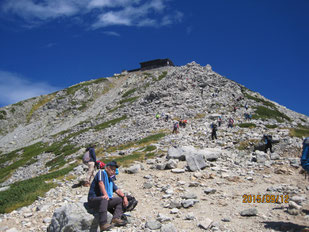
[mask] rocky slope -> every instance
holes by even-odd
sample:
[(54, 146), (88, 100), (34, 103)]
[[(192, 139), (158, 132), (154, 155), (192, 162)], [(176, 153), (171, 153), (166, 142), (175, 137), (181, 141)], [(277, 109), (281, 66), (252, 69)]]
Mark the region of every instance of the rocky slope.
[[(214, 72), (209, 65), (203, 67), (193, 62), (181, 67), (166, 67), (149, 71), (117, 74), (112, 77), (84, 82), (52, 94), (31, 99), (0, 109), (0, 143), (1, 159), (9, 153), (38, 142), (48, 148), (39, 153), (32, 162), (15, 168), (9, 177), (3, 181), (2, 186), (47, 173), (53, 168), (62, 168), (79, 159), (88, 143), (98, 143), (98, 157), (130, 156), (146, 150), (149, 143), (155, 148), (149, 156), (156, 157), (142, 162), (143, 169), (132, 175), (122, 172), (119, 178), (121, 185), (126, 191), (134, 193), (140, 202), (136, 210), (132, 212), (132, 223), (124, 231), (147, 231), (146, 224), (156, 219), (160, 221), (160, 226), (171, 227), (171, 231), (207, 230), (220, 231), (269, 231), (287, 228), (296, 231), (303, 228), (309, 224), (306, 205), (309, 185), (299, 173), (299, 157), (302, 139), (292, 136), (293, 129), (309, 127), (309, 117), (290, 110)], [(50, 191), (32, 205), (2, 216), (0, 227), (5, 231), (14, 228), (19, 231), (44, 231), (48, 227), (54, 210), (66, 202), (79, 202), (84, 200), (88, 190), (84, 188), (72, 189), (72, 184), (79, 181), (74, 179), (59, 182), (59, 187)], [(193, 146), (199, 152), (188, 152), (194, 154), (212, 148), (220, 152), (215, 153), (216, 159), (210, 162), (204, 154), (206, 165), (190, 172), (189, 158), (184, 162), (168, 156), (171, 147)], [(282, 204), (261, 203), (249, 204), (242, 203), (243, 194), (268, 194), (289, 195), (292, 203)], [(275, 153), (266, 155), (262, 152), (253, 152), (253, 147), (266, 132), (281, 142), (275, 145)], [(220, 114), (224, 122), (218, 130), (218, 139), (213, 142), (210, 138), (210, 125)], [(188, 119), (187, 128), (181, 128), (179, 134), (171, 134), (173, 120)], [(193, 204), (188, 207), (168, 208), (171, 201), (183, 202), (183, 197)], [(245, 209), (257, 209), (253, 217), (240, 216), (240, 212)], [(168, 114), (171, 120), (167, 121), (154, 119), (156, 113)], [(82, 164), (78, 164), (72, 174), (79, 177), (83, 174)], [(155, 134), (161, 139), (143, 143), (143, 139)], [(236, 127), (227, 129), (227, 121), (231, 116), (234, 120)], [(244, 119), (244, 113), (253, 114), (253, 119), (249, 121)], [(12, 165), (10, 161), (0, 163), (2, 167)], [(60, 152), (52, 149), (57, 146), (63, 148)], [(66, 161), (57, 163), (60, 156)], [(183, 196), (192, 192), (196, 196)], [(70, 150), (64, 148), (67, 146), (75, 147)], [(162, 170), (171, 167), (174, 171)], [(178, 169), (184, 170), (176, 174)]]

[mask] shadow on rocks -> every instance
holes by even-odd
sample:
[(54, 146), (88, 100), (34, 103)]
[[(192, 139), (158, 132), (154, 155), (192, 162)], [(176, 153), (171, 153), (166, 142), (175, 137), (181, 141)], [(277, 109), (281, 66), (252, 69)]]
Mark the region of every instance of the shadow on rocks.
[(265, 225), (264, 227), (267, 229), (273, 229), (275, 231), (285, 231), (294, 232), (307, 231), (303, 229), (309, 228), (307, 227), (302, 225), (298, 225), (290, 222), (284, 222), (280, 221), (276, 222), (270, 221), (268, 222), (262, 222), (266, 224)]
[(76, 188), (81, 187), (84, 185), (85, 181), (79, 181), (79, 183), (72, 185), (72, 188)]

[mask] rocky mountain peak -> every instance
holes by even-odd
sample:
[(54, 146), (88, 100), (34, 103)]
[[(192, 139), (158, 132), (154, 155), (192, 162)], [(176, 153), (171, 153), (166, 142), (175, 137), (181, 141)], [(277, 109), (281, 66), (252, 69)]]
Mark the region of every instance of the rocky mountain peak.
[[(252, 180), (264, 187), (271, 185), (266, 176), (273, 175), (276, 180), (284, 183), (280, 175), (296, 174), (300, 178), (298, 157), (302, 144), (302, 135), (308, 134), (309, 118), (280, 105), (213, 71), (211, 65), (201, 66), (194, 61), (178, 68), (170, 66), (143, 71), (125, 72), (110, 77), (95, 79), (79, 83), (57, 92), (26, 100), (0, 109), (0, 165), (3, 170), (0, 174), (1, 185), (6, 189), (23, 180), (45, 177), (56, 171), (68, 170), (71, 175), (80, 176), (85, 175), (80, 159), (87, 145), (91, 143), (97, 144), (97, 154), (100, 159), (119, 159), (125, 164), (132, 157), (138, 163), (132, 169), (141, 171), (145, 177), (149, 171), (153, 180), (162, 175), (163, 170), (175, 170), (168, 174), (168, 179), (179, 198), (183, 189), (176, 187), (183, 180), (185, 185), (207, 187), (207, 180), (214, 178), (210, 185), (220, 193), (211, 200), (217, 200), (226, 194), (225, 184), (235, 181), (235, 194), (242, 194), (237, 190), (238, 182), (245, 182), (239, 185), (243, 189), (252, 187)], [(258, 149), (263, 134), (271, 134), (277, 142), (274, 154), (265, 154)], [(216, 123), (219, 115), (222, 119), (222, 125), (218, 127), (216, 140), (211, 139), (211, 124)], [(172, 134), (173, 123), (180, 120), (187, 120), (186, 127), (180, 129), (180, 133)], [(132, 231), (139, 231), (144, 228), (143, 223), (146, 219), (139, 212), (137, 222)], [(66, 195), (70, 190), (69, 185), (76, 182), (75, 178), (57, 186)], [(49, 199), (56, 201), (64, 199), (51, 190), (47, 198), (35, 203), (39, 205)], [(128, 191), (141, 191), (147, 195), (159, 194), (145, 191), (138, 185)], [(298, 188), (294, 195), (307, 192), (306, 188)], [(234, 120), (233, 128), (227, 128), (230, 117)], [(77, 190), (75, 200), (79, 201), (83, 195)], [(120, 182), (128, 189), (135, 184), (127, 185), (124, 179)], [(162, 189), (166, 186), (158, 184), (155, 189)], [(198, 199), (204, 198), (203, 193), (198, 192)], [(48, 204), (52, 209), (46, 210), (51, 214), (55, 208)], [(203, 226), (207, 224), (207, 220), (198, 222)], [(125, 168), (121, 172), (135, 173)], [(170, 197), (162, 196), (165, 203)], [(198, 180), (199, 184), (193, 185), (194, 180)], [(206, 194), (215, 192), (208, 189)], [(259, 231), (257, 227), (252, 227), (254, 231)], [(144, 177), (137, 174), (139, 180)], [(198, 213), (204, 211), (198, 207)], [(193, 206), (197, 201), (190, 201)], [(170, 118), (165, 121), (166, 114)], [(188, 218), (196, 218), (190, 214)], [(230, 194), (228, 199), (234, 199)], [(161, 116), (158, 120), (156, 114)], [(177, 173), (181, 178), (176, 177)]]

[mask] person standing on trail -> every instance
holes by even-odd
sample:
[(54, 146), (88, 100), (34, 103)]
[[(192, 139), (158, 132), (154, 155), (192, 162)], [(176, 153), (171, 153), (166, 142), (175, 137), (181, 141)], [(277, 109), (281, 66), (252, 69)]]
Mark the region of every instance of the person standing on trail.
[(84, 185), (85, 187), (89, 187), (92, 179), (94, 178), (94, 174), (95, 168), (96, 158), (95, 149), (96, 145), (95, 144), (91, 144), (86, 150), (87, 151), (89, 151), (89, 156), (90, 160), (87, 162), (88, 170), (85, 181), (84, 180)]
[(214, 138), (217, 139), (217, 133), (216, 135), (217, 129), (217, 125), (214, 123), (211, 124), (212, 131), (211, 136), (212, 140), (214, 140)]
[(217, 120), (219, 128), (221, 126), (222, 120), (221, 116), (219, 116)]
[(231, 118), (229, 118), (228, 124), (228, 128), (233, 128), (234, 120)]
[(173, 125), (173, 133), (172, 131), (173, 135), (175, 132), (177, 134), (178, 133), (179, 125), (178, 121), (176, 121)]

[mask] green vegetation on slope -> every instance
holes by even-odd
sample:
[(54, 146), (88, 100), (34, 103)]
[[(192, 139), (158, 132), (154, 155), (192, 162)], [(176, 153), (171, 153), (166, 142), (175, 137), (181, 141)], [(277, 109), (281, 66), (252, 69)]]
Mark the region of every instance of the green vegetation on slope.
[(8, 213), (18, 208), (32, 204), (37, 198), (39, 196), (43, 197), (47, 191), (54, 187), (56, 187), (56, 183), (46, 183), (53, 179), (62, 177), (71, 171), (76, 166), (71, 166), (45, 175), (43, 175), (30, 179), (18, 182), (13, 183), (8, 190), (0, 192), (0, 214)]
[(275, 119), (279, 122), (283, 122), (283, 118), (284, 119), (288, 121), (291, 121), (291, 119), (287, 116), (276, 109), (270, 109), (266, 107), (262, 106), (257, 106), (255, 112), (252, 117), (254, 119), (263, 119), (261, 120), (270, 119)]

